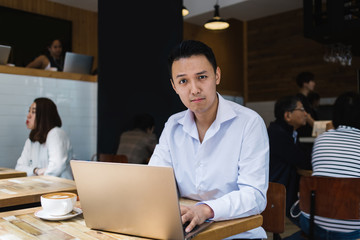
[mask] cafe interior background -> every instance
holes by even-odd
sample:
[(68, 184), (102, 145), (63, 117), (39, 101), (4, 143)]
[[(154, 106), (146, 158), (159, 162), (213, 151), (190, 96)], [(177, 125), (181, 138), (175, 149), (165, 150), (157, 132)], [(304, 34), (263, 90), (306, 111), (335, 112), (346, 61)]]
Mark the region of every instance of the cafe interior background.
[[(170, 49), (183, 39), (193, 39), (203, 41), (213, 49), (222, 72), (222, 79), (217, 91), (229, 98), (255, 110), (263, 117), (266, 124), (273, 120), (273, 104), (278, 97), (296, 93), (298, 89), (295, 83), (295, 76), (303, 70), (315, 73), (316, 91), (321, 95), (320, 108), (324, 118), (328, 118), (331, 106), (337, 96), (346, 91), (359, 91), (360, 45), (359, 0), (334, 1), (268, 0), (200, 0), (118, 1), (16, 0), (0, 0), (0, 7), (25, 12), (33, 16), (48, 17), (70, 23), (69, 49), (73, 52), (94, 56), (93, 70), (97, 70), (97, 76), (90, 78), (53, 77), (33, 76), (31, 71), (18, 65), (14, 67), (0, 66), (0, 159), (2, 167), (14, 167), (29, 133), (25, 126), (27, 111), (34, 98), (42, 96), (50, 97), (58, 106), (64, 129), (70, 136), (76, 158), (90, 160), (95, 153), (115, 153), (121, 133), (130, 127), (131, 118), (137, 113), (146, 112), (153, 114), (156, 121), (155, 134), (159, 135), (169, 115), (185, 109), (170, 85), (166, 59)], [(218, 3), (220, 16), (229, 23), (230, 27), (224, 30), (208, 30), (202, 25), (214, 16), (214, 7)], [(33, 49), (44, 35), (39, 36), (31, 27), (26, 33), (29, 49)], [(1, 32), (0, 44), (11, 44), (11, 35)], [(14, 27), (15, 16), (10, 16), (0, 24)], [(42, 34), (58, 32), (50, 27), (43, 27)], [(184, 6), (191, 12), (183, 18), (181, 11)], [(10, 58), (10, 63), (16, 61), (13, 54)], [(13, 53), (25, 51), (13, 48)]]

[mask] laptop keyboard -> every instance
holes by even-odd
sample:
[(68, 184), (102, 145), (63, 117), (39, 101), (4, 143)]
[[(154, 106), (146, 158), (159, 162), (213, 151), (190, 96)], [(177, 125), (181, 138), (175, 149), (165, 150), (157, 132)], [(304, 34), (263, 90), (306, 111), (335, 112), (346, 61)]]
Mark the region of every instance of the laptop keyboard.
[[(185, 232), (186, 227), (190, 224), (189, 220), (187, 223), (186, 221), (183, 225), (183, 229), (184, 235), (188, 234), (189, 233)], [(199, 227), (199, 225), (196, 225), (190, 232), (196, 231)]]

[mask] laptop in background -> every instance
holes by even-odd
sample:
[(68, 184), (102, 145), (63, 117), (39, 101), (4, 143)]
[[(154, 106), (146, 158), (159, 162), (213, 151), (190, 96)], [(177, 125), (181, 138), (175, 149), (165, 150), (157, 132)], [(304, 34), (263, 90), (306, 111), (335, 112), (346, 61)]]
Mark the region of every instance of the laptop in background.
[(109, 231), (123, 234), (160, 239), (190, 239), (210, 224), (212, 222), (207, 222), (197, 228), (195, 232), (185, 236), (181, 219), (178, 195), (173, 169), (169, 167), (159, 167), (140, 164), (131, 164), (87, 161), (71, 160), (70, 164), (73, 172), (86, 226), (95, 229)]
[(5, 65), (9, 62), (8, 61), (11, 49), (11, 47), (9, 46), (4, 45), (0, 45), (0, 65)]
[(326, 131), (326, 125), (332, 121), (330, 120), (318, 120), (314, 121), (312, 132), (312, 137), (317, 137), (321, 134)]
[(91, 72), (93, 61), (93, 56), (89, 56), (87, 55), (70, 52), (66, 52), (65, 55), (63, 72), (75, 73), (84, 74), (90, 74)]

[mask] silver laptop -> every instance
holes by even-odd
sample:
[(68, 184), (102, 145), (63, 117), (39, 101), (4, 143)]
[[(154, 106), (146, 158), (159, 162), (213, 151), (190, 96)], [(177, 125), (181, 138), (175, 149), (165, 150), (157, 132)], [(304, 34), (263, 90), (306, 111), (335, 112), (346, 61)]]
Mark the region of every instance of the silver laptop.
[(137, 164), (130, 164), (71, 160), (71, 165), (85, 221), (87, 227), (94, 229), (109, 231), (123, 234), (160, 239), (189, 239), (193, 237), (211, 223), (205, 223), (185, 236), (181, 219), (178, 195), (173, 169), (169, 167), (160, 167)]
[(63, 72), (77, 73), (82, 74), (90, 74), (91, 72), (93, 61), (93, 56), (92, 56), (81, 54), (70, 52), (66, 52), (65, 55)]
[(4, 45), (0, 45), (0, 65), (5, 65), (9, 62), (8, 61), (11, 49), (11, 47), (9, 46)]

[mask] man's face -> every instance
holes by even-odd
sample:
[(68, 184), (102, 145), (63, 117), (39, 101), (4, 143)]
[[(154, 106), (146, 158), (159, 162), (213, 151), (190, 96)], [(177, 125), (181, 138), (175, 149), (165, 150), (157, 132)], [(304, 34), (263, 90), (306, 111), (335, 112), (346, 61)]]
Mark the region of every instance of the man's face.
[(315, 85), (315, 81), (311, 80), (307, 83), (304, 83), (304, 87), (310, 91), (314, 91), (316, 83)]
[(292, 111), (290, 112), (286, 112), (285, 115), (286, 115), (285, 118), (287, 121), (289, 125), (293, 126), (295, 130), (302, 126), (303, 126), (306, 124), (307, 114), (303, 107), (302, 103), (299, 101), (298, 100), (296, 108)]
[(207, 113), (211, 110), (216, 110), (217, 104), (216, 85), (220, 84), (220, 69), (218, 66), (215, 73), (212, 66), (205, 56), (201, 55), (196, 55), (188, 58), (182, 58), (173, 62), (172, 69), (172, 84), (173, 88), (179, 96), (183, 104), (192, 111), (193, 111), (195, 115)]

